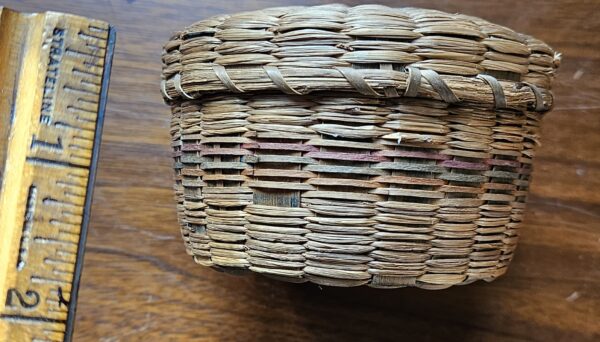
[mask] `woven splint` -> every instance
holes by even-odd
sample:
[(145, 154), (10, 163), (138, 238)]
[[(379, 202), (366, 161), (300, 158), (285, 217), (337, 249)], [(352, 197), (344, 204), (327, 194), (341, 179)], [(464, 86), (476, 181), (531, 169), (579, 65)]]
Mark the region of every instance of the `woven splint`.
[(536, 39), (474, 17), (431, 10), (364, 5), (360, 6), (329, 5), (314, 7), (289, 7), (213, 17), (196, 23), (173, 35), (164, 48), (162, 94), (173, 110), (171, 132), (175, 161), (178, 216), (187, 251), (197, 263), (230, 271), (249, 270), (285, 280), (337, 286), (367, 285), (382, 288), (410, 286), (437, 289), (482, 279), (489, 281), (505, 273), (513, 256), (523, 216), (541, 118), (552, 106), (551, 82), (560, 58), (548, 45)]

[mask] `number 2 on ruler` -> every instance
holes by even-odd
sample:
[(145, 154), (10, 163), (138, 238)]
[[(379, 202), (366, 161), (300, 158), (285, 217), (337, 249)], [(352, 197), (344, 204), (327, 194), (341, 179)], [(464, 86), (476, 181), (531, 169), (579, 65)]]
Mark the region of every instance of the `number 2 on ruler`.
[(17, 289), (12, 288), (8, 290), (5, 305), (9, 307), (17, 306), (13, 302), (13, 296), (17, 298), (17, 300), (20, 306), (27, 309), (33, 309), (38, 305), (40, 300), (40, 296), (37, 292), (32, 290), (27, 290), (24, 297)]

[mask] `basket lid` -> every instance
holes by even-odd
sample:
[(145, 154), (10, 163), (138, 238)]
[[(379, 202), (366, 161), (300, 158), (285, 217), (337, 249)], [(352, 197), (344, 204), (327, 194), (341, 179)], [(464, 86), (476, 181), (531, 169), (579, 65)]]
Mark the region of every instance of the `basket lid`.
[(353, 7), (341, 5), (324, 5), (312, 7), (285, 7), (213, 17), (196, 23), (173, 35), (164, 48), (162, 92), (166, 101), (196, 99), (208, 94), (249, 93), (281, 91), (288, 94), (299, 95), (322, 91), (348, 91), (374, 97), (415, 97), (432, 98), (451, 103), (463, 102), (510, 109), (544, 111), (551, 109), (553, 101), (550, 90), (555, 71), (560, 61), (560, 55), (542, 41), (475, 17), (415, 8), (391, 8), (379, 5), (364, 5)]

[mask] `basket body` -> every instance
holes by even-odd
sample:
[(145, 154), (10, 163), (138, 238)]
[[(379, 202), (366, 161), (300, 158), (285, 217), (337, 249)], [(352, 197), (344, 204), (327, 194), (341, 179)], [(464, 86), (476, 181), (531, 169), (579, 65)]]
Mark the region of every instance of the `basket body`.
[[(381, 6), (348, 7), (332, 5), (309, 8), (286, 8), (208, 19), (176, 34), (165, 48), (162, 92), (172, 107), (172, 127), (179, 219), (187, 251), (200, 264), (232, 271), (249, 270), (290, 281), (311, 281), (322, 285), (391, 288), (409, 286), (437, 289), (482, 279), (490, 281), (506, 272), (516, 246), (526, 200), (540, 121), (552, 100), (549, 89), (556, 62), (552, 50), (541, 42), (474, 18), (412, 9), (389, 9), (391, 14), (381, 15)], [(376, 29), (368, 22), (386, 22)], [(483, 73), (494, 76), (476, 78)]]

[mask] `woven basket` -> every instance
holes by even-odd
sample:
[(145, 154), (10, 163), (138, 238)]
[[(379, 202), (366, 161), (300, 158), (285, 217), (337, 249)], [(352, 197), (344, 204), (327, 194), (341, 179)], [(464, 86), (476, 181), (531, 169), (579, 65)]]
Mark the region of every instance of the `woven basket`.
[(538, 141), (540, 118), (552, 107), (551, 82), (560, 57), (542, 41), (477, 18), (431, 10), (365, 5), (351, 8), (339, 4), (314, 7), (290, 7), (214, 17), (194, 24), (175, 34), (164, 48), (162, 94), (173, 110), (171, 131), (175, 161), (178, 214), (187, 251), (197, 263), (229, 271), (249, 270), (293, 282), (309, 281), (323, 285), (391, 288), (412, 286), (436, 290), (481, 279), (489, 281), (505, 273), (516, 246), (529, 185), (534, 148)]

